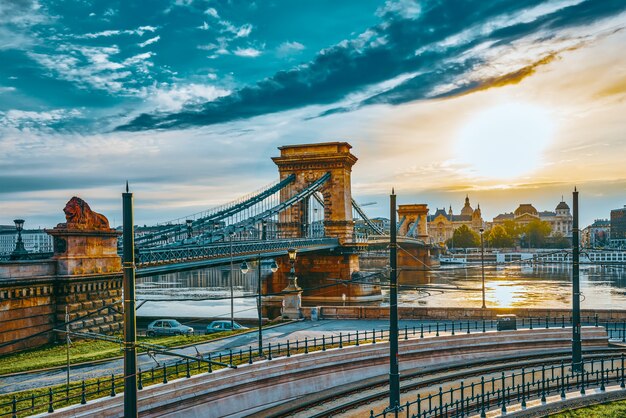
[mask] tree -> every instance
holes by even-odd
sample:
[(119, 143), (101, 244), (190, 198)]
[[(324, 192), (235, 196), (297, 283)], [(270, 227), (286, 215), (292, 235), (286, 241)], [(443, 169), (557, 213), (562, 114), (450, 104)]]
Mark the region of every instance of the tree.
[(511, 219), (506, 219), (502, 226), (507, 234), (513, 241), (517, 241), (522, 233), (524, 233), (524, 228)]
[(486, 237), (487, 241), (489, 242), (491, 247), (498, 248), (512, 247), (514, 242), (513, 238), (508, 234), (504, 227), (497, 225), (494, 226)]
[(474, 231), (470, 229), (467, 225), (463, 225), (456, 229), (453, 234), (453, 238), (447, 241), (448, 248), (453, 244), (455, 248), (459, 248), (478, 247), (480, 244), (480, 238), (478, 234)]
[(550, 234), (552, 230), (550, 223), (542, 221), (536, 219), (527, 224), (525, 228), (525, 233), (530, 246), (537, 248), (544, 246), (546, 239)]

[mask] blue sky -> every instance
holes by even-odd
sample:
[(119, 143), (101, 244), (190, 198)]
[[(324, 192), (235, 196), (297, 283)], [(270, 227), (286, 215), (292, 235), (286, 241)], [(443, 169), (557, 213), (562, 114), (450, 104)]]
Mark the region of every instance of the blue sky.
[(0, 224), (22, 215), (33, 226), (50, 226), (63, 220), (61, 209), (72, 195), (79, 195), (119, 224), (119, 194), (127, 178), (136, 194), (138, 223), (151, 223), (191, 213), (231, 200), (274, 180), (278, 174), (270, 159), (282, 144), (346, 140), (359, 158), (352, 178), (356, 200), (380, 202), (367, 208), (372, 215), (386, 215), (385, 195), (395, 185), (401, 203), (428, 203), (431, 209), (451, 205), (458, 211), (466, 194), (480, 204), (486, 219), (530, 201), (540, 210), (553, 210), (562, 195), (570, 195), (575, 183), (581, 191), (583, 222), (608, 216), (610, 209), (626, 204), (625, 134), (626, 2), (617, 0), (437, 1), (431, 0), (273, 1), (159, 0), (144, 1), (4, 0), (0, 9)]

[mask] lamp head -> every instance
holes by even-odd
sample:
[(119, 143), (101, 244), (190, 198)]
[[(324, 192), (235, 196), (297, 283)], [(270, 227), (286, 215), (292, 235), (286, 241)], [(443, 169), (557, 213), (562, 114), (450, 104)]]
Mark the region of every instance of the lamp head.
[(289, 248), (288, 251), (289, 260), (292, 262), (295, 262), (296, 258), (296, 254), (297, 250), (294, 248)]
[(17, 231), (20, 232), (23, 230), (23, 226), (25, 221), (22, 219), (16, 219), (14, 220), (15, 226)]
[(193, 220), (189, 219), (186, 220), (187, 227), (191, 227), (193, 222)]
[(249, 270), (249, 269), (248, 265), (246, 261), (243, 261), (243, 262), (240, 267), (241, 272), (244, 274), (246, 274)]
[(479, 230), (479, 231), (482, 235), (484, 232), (484, 228), (481, 227)]
[(270, 270), (271, 268), (272, 273), (275, 273), (278, 269), (279, 268), (276, 262), (274, 261), (273, 260), (270, 266)]

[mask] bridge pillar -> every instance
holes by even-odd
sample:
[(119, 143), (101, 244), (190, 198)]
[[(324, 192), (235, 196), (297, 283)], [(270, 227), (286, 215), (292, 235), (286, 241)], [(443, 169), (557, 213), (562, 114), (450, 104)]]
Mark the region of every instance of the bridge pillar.
[[(280, 198), (282, 202), (297, 194), (329, 171), (331, 177), (320, 189), (324, 203), (324, 222), (325, 232), (327, 236), (339, 238), (340, 245), (352, 239), (354, 227), (352, 218), (351, 169), (358, 159), (350, 152), (351, 146), (345, 142), (330, 142), (328, 143), (293, 145), (279, 147), (281, 156), (272, 158), (278, 167), (281, 181), (293, 173), (296, 177), (295, 182), (290, 186), (281, 190)], [(289, 210), (282, 212), (279, 218), (279, 232), (284, 237), (301, 237), (306, 235), (305, 227), (308, 223), (308, 201), (304, 200)]]
[(428, 209), (427, 204), (407, 204), (398, 206), (398, 219), (406, 218), (398, 232), (398, 236), (406, 236), (409, 231), (415, 222), (418, 222), (416, 237), (427, 240), (428, 239), (427, 220)]

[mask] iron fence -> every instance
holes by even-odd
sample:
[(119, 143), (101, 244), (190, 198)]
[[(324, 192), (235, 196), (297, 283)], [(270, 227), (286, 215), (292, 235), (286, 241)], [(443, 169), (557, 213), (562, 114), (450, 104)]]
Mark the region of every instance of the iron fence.
[(577, 390), (583, 396), (590, 387), (598, 387), (602, 393), (610, 383), (619, 384), (620, 388), (625, 389), (625, 380), (624, 353), (619, 356), (607, 356), (577, 363), (579, 371), (562, 361), (559, 365), (543, 366), (539, 369), (528, 370), (523, 368), (517, 373), (506, 374), (502, 371), (499, 376), (481, 376), (480, 381), (465, 385), (462, 380), (458, 385), (445, 390), (440, 386), (436, 392), (425, 395), (418, 393), (416, 399), (383, 411), (377, 415), (371, 410), (369, 418), (390, 417), (422, 418), (431, 417), (465, 417), (476, 413), (485, 418), (489, 410), (496, 408), (505, 416), (509, 405), (518, 404), (523, 408), (527, 407), (527, 402), (533, 399), (540, 399), (542, 403), (546, 403), (546, 397), (559, 394), (560, 399), (566, 399), (568, 393)]
[[(149, 369), (138, 369), (138, 389), (142, 390), (146, 386), (158, 383), (164, 383), (177, 378), (188, 378), (195, 374), (210, 373), (221, 368), (253, 363), (262, 360), (267, 361), (299, 354), (305, 355), (313, 352), (387, 342), (389, 338), (389, 329), (374, 329), (370, 330), (346, 332), (296, 340), (288, 340), (282, 343), (269, 343), (263, 346), (261, 352), (251, 346), (237, 350), (215, 352), (204, 355), (196, 361), (187, 359), (160, 364)], [(481, 384), (479, 393), (477, 384), (461, 386), (419, 398), (400, 407), (375, 416), (394, 416), (416, 411), (405, 416), (418, 418), (439, 415), (443, 410), (445, 414), (460, 414), (475, 408), (482, 408), (483, 400), (486, 406), (493, 404), (494, 399), (505, 407), (513, 401), (510, 395), (514, 393), (518, 401), (524, 396), (526, 400), (537, 388), (536, 370), (505, 376), (505, 382), (509, 382), (505, 394), (494, 386), (485, 392)], [(93, 399), (108, 396), (113, 397), (123, 389), (124, 377), (112, 375), (108, 378), (84, 380), (67, 385), (60, 385), (9, 395), (11, 400), (0, 403), (0, 416), (26, 416), (44, 411), (53, 412), (60, 407), (76, 404), (84, 404)], [(460, 321), (424, 322), (418, 325), (399, 327), (399, 340), (420, 339), (448, 335), (485, 333), (497, 329), (497, 320), (470, 320)], [(549, 369), (551, 378), (542, 380), (547, 383), (546, 395), (564, 387), (567, 392), (573, 383), (586, 387), (592, 382), (604, 379), (615, 378), (615, 358), (610, 358), (611, 373), (597, 372), (604, 369), (605, 361), (601, 360), (601, 369), (597, 368), (598, 360), (584, 362), (585, 367), (590, 369), (588, 374), (578, 380), (571, 376), (560, 378), (554, 374), (554, 365)], [(564, 328), (571, 324), (571, 318), (562, 317), (558, 318), (520, 318), (518, 322), (521, 328), (531, 329), (544, 328)], [(626, 322), (600, 323), (596, 315), (582, 318), (585, 324), (597, 327), (601, 325), (606, 328), (610, 338), (626, 341)], [(620, 363), (619, 376), (623, 379), (624, 364)], [(526, 382), (526, 375), (533, 377)], [(493, 383), (487, 379), (487, 385)]]

